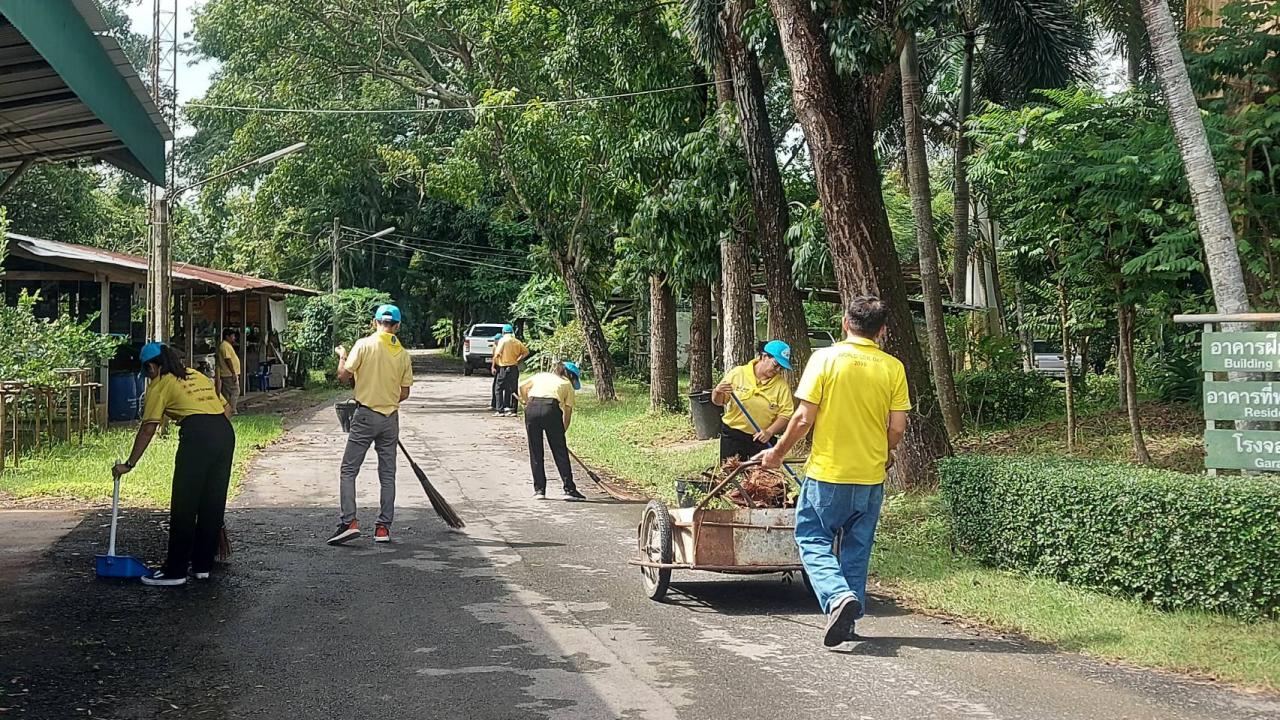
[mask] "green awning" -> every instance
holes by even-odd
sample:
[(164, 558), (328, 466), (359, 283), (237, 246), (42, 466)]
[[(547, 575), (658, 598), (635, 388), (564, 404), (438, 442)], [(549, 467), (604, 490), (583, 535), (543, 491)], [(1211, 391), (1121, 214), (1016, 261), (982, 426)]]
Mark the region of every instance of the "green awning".
[(99, 159), (156, 184), (165, 184), (165, 142), (173, 137), (143, 84), (114, 38), (107, 35), (107, 25), (92, 0), (0, 0), (0, 167), (14, 167), (26, 161), (54, 161), (85, 157)]

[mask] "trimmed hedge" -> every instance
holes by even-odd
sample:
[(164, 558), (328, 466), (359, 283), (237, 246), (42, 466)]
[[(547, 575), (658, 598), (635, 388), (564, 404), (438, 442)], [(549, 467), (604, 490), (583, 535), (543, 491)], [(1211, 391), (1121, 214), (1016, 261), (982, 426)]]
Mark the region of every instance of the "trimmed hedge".
[(950, 515), (958, 548), (995, 567), (1020, 570), (1125, 597), (1139, 599), (1162, 609), (1200, 609), (1250, 617), (1280, 618), (1280, 483), (1275, 480), (1199, 476), (1070, 458), (966, 455), (939, 462), (940, 489)]

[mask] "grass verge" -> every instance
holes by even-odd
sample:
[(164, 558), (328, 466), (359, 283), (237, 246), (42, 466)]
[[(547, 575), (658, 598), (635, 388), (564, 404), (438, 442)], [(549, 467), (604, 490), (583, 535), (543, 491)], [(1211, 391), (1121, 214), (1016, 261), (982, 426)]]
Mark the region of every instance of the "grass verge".
[[(961, 617), (1072, 651), (1140, 666), (1203, 676), (1270, 691), (1280, 690), (1280, 621), (1249, 622), (1215, 614), (1191, 612), (1162, 612), (1140, 602), (1125, 600), (1051, 580), (988, 569), (951, 552), (948, 526), (938, 497), (895, 495), (886, 501), (871, 569), (877, 580), (903, 602), (922, 611)], [(647, 389), (637, 385), (620, 385), (618, 403), (602, 404), (586, 394), (580, 397), (569, 437), (570, 445), (585, 460), (670, 501), (675, 479), (698, 473), (716, 462), (715, 442), (694, 443), (687, 418), (677, 413), (649, 414)], [(1018, 445), (1037, 444), (1030, 434), (1018, 435)], [(1119, 452), (1102, 442), (1097, 450), (1105, 455)]]
[[(0, 494), (15, 500), (41, 499), (90, 504), (110, 503), (112, 490), (111, 467), (116, 460), (127, 458), (136, 430), (130, 427), (110, 429), (86, 436), (83, 447), (70, 443), (63, 443), (22, 458), (19, 468), (10, 468), (0, 475)], [(166, 436), (155, 438), (135, 470), (123, 478), (121, 485), (121, 503), (129, 506), (165, 508), (169, 505), (174, 459), (178, 442), (177, 428), (172, 426)], [(270, 413), (245, 413), (233, 419), (237, 437), (235, 461), (232, 478), (232, 496), (237, 492), (247, 463), (260, 450), (283, 433), (283, 416)]]

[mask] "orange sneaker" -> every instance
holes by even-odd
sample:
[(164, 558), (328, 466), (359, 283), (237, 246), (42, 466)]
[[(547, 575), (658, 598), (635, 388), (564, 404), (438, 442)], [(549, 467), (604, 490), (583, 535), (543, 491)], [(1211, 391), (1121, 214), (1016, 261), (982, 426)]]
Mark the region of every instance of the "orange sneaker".
[(374, 538), (374, 542), (381, 543), (386, 543), (390, 542), (389, 526), (379, 522), (376, 526)]
[(339, 523), (335, 532), (326, 542), (330, 545), (340, 545), (360, 535), (358, 521), (354, 520), (349, 523)]

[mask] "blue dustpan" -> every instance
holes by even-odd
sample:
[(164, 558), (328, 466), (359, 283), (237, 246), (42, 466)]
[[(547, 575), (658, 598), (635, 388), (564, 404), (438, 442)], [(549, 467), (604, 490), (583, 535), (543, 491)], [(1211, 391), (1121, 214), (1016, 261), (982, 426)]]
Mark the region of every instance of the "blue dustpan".
[(153, 572), (138, 558), (130, 556), (115, 555), (115, 548), (118, 513), (120, 482), (119, 476), (114, 476), (114, 482), (112, 511), (108, 552), (104, 555), (100, 554), (95, 556), (96, 573), (99, 577), (118, 578), (138, 578), (151, 576)]

